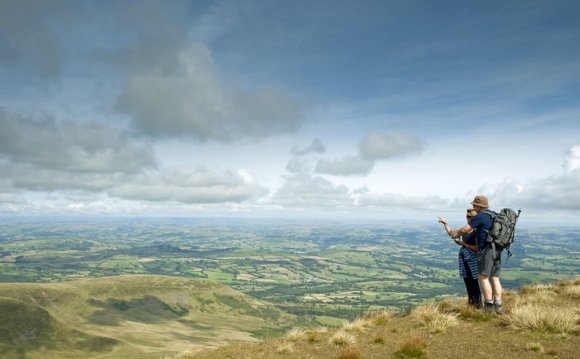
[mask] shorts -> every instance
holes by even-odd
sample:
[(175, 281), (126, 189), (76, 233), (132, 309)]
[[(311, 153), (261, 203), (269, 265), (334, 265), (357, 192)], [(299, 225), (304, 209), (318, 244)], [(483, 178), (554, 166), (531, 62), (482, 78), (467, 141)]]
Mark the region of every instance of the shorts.
[(492, 246), (488, 245), (482, 250), (477, 253), (477, 261), (478, 271), (480, 275), (488, 276), (499, 277), (501, 270), (501, 250), (497, 251), (497, 255), (494, 260), (494, 250)]

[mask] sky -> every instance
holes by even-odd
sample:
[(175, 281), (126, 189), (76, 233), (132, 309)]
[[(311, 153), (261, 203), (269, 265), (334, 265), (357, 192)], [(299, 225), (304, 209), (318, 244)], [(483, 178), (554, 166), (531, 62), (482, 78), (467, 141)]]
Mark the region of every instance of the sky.
[(460, 221), (475, 194), (487, 195), (492, 209), (521, 208), (527, 221), (579, 222), (580, 216), (580, 1), (551, 1), (315, 0), (167, 1), (0, 0), (0, 216), (130, 216), (352, 218), (434, 218), (441, 214)]

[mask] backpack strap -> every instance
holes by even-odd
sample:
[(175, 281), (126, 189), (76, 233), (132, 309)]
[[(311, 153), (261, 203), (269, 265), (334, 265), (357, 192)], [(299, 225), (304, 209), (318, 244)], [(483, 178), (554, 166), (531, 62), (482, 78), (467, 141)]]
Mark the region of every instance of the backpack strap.
[(484, 213), (485, 213), (491, 216), (492, 220), (496, 220), (495, 219), (497, 215), (497, 213), (491, 210), (487, 209), (486, 209), (481, 212)]
[[(483, 229), (486, 233), (487, 234), (487, 238), (486, 242), (491, 245), (493, 252), (493, 260), (497, 259), (498, 255), (498, 252), (495, 245), (494, 241), (492, 240), (488, 229)], [(485, 213), (491, 217), (493, 223), (495, 220), (497, 213), (491, 210), (487, 209), (486, 209), (481, 212)], [(493, 228), (493, 224), (492, 222), (492, 226)]]

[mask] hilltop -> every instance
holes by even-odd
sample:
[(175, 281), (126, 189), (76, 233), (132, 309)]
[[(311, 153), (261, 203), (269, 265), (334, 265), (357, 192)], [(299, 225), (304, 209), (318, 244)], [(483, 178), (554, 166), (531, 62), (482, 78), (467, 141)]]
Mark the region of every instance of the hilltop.
[(445, 300), (421, 305), (401, 315), (391, 311), (370, 312), (354, 321), (346, 322), (340, 327), (331, 329), (323, 327), (309, 328), (294, 328), (280, 338), (252, 344), (234, 344), (213, 351), (189, 350), (171, 359), (281, 359), (285, 358), (336, 359), (433, 358), (543, 358), (547, 357), (562, 358), (576, 358), (580, 342), (578, 335), (580, 320), (580, 277), (575, 279), (561, 280), (549, 285), (542, 284), (522, 286), (518, 291), (509, 291), (504, 294), (506, 315), (500, 317), (493, 313), (486, 313), (472, 309), (460, 300)]
[(0, 358), (84, 358), (121, 358), (137, 355), (141, 358), (157, 358), (184, 350), (195, 343), (205, 348), (218, 347), (234, 341), (256, 341), (264, 335), (278, 335), (294, 323), (296, 318), (264, 303), (242, 294), (225, 285), (208, 281), (169, 277), (147, 276), (127, 276), (80, 280), (60, 283), (26, 284), (4, 283), (0, 285)]

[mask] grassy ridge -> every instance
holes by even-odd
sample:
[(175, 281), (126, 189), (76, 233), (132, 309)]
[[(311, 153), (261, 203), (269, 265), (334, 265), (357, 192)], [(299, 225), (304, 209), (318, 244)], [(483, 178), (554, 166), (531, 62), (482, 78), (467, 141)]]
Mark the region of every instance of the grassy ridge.
[(214, 347), (237, 341), (256, 341), (258, 337), (278, 334), (294, 322), (295, 318), (272, 307), (242, 294), (224, 285), (207, 281), (158, 276), (123, 276), (58, 283), (38, 284), (0, 284), (0, 349), (1, 357), (20, 357), (26, 352), (29, 357), (56, 356), (60, 358), (76, 358), (89, 357), (116, 358), (139, 354), (143, 357), (157, 358), (196, 345), (203, 347)]
[(506, 315), (501, 316), (491, 313), (474, 310), (463, 301), (445, 300), (421, 305), (402, 315), (391, 311), (369, 312), (364, 316), (332, 329), (322, 327), (312, 328), (294, 328), (278, 339), (265, 341), (255, 344), (234, 344), (211, 351), (190, 349), (181, 353), (171, 359), (273, 359), (296, 358), (325, 359), (439, 358), (569, 358), (578, 358), (580, 319), (580, 277), (569, 280), (561, 280), (551, 284), (525, 285), (518, 291), (504, 292)]

